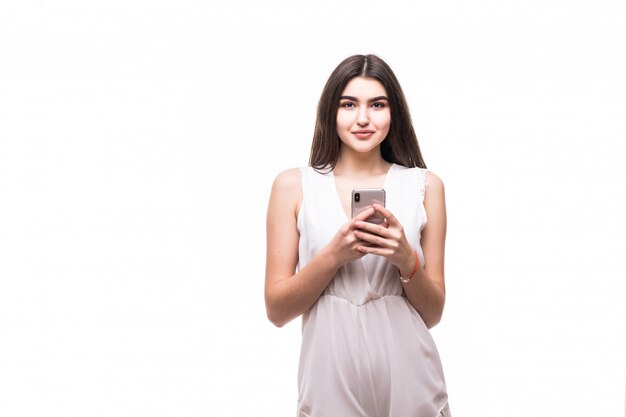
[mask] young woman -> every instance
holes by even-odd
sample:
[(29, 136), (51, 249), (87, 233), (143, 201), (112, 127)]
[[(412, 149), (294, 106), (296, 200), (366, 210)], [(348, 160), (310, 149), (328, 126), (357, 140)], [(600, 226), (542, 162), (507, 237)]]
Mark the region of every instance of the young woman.
[[(279, 174), (273, 184), (267, 215), (267, 248), (265, 297), (269, 320), (279, 327), (302, 314), (302, 345), (298, 377), (299, 387), (298, 416), (436, 417), (449, 415), (444, 375), (436, 347), (428, 329), (439, 323), (445, 302), (444, 259), (446, 216), (443, 182), (427, 169), (421, 155), (404, 96), (396, 77), (386, 63), (374, 55), (357, 55), (345, 59), (332, 73), (323, 90), (319, 103), (309, 167), (289, 169)], [(356, 188), (384, 188), (386, 196), (385, 206), (375, 203), (354, 217), (351, 213), (352, 191)], [(379, 225), (368, 221), (375, 213), (385, 218)]]

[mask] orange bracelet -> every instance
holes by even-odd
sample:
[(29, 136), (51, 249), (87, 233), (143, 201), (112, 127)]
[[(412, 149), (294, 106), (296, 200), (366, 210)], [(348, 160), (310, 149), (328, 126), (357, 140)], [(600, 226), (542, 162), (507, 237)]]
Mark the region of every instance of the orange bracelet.
[(400, 278), (401, 282), (406, 283), (408, 283), (414, 275), (418, 268), (419, 264), (419, 257), (417, 253), (418, 252), (414, 250), (416, 260), (414, 268), (408, 278), (403, 278), (400, 272)]

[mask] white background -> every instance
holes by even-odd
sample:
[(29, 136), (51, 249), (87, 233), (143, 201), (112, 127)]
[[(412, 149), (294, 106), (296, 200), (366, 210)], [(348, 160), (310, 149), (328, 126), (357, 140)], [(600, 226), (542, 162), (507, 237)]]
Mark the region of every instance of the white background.
[(294, 416), (297, 396), (296, 378), (300, 339), (300, 319), (277, 330), (266, 320), (263, 296), (266, 207), (273, 178), (283, 169), (307, 164), (317, 101), (328, 75), (343, 58), (356, 53), (376, 53), (391, 65), (405, 90), (426, 163), (445, 182), (449, 217), (446, 262), (447, 302), (443, 320), (433, 331), (446, 374), (454, 416), (621, 416), (624, 412), (626, 357), (626, 196), (626, 75), (626, 3), (610, 0), (393, 2), (200, 1), (128, 0), (107, 2), (27, 0), (0, 2), (0, 416)]

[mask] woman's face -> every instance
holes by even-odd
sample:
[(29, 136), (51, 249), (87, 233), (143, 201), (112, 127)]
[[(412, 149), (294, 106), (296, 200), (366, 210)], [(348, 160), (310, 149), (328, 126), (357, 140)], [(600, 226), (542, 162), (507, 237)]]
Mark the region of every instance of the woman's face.
[(377, 147), (386, 137), (389, 131), (391, 123), (391, 116), (388, 98), (384, 86), (378, 81), (372, 78), (356, 77), (349, 81), (341, 95), (337, 116), (337, 133), (343, 144), (358, 152), (368, 152)]

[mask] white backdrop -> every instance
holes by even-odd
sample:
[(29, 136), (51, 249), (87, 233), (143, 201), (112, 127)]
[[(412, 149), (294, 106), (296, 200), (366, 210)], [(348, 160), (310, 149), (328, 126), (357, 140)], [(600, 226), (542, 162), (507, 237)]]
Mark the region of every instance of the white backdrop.
[(617, 0), (571, 1), (332, 2), (144, 0), (98, 2), (29, 0), (0, 2), (0, 416), (294, 416), (297, 395), (296, 378), (300, 339), (300, 319), (277, 330), (265, 317), (263, 295), (266, 207), (273, 178), (283, 169), (307, 163), (317, 101), (329, 73), (343, 58), (356, 53), (376, 53), (390, 64), (405, 89), (426, 163), (446, 184), (449, 222), (446, 261), (447, 302), (443, 320), (433, 331), (446, 371), (452, 412), (457, 416), (622, 416), (626, 373), (626, 220), (626, 67), (623, 41), (626, 37), (626, 3)]

